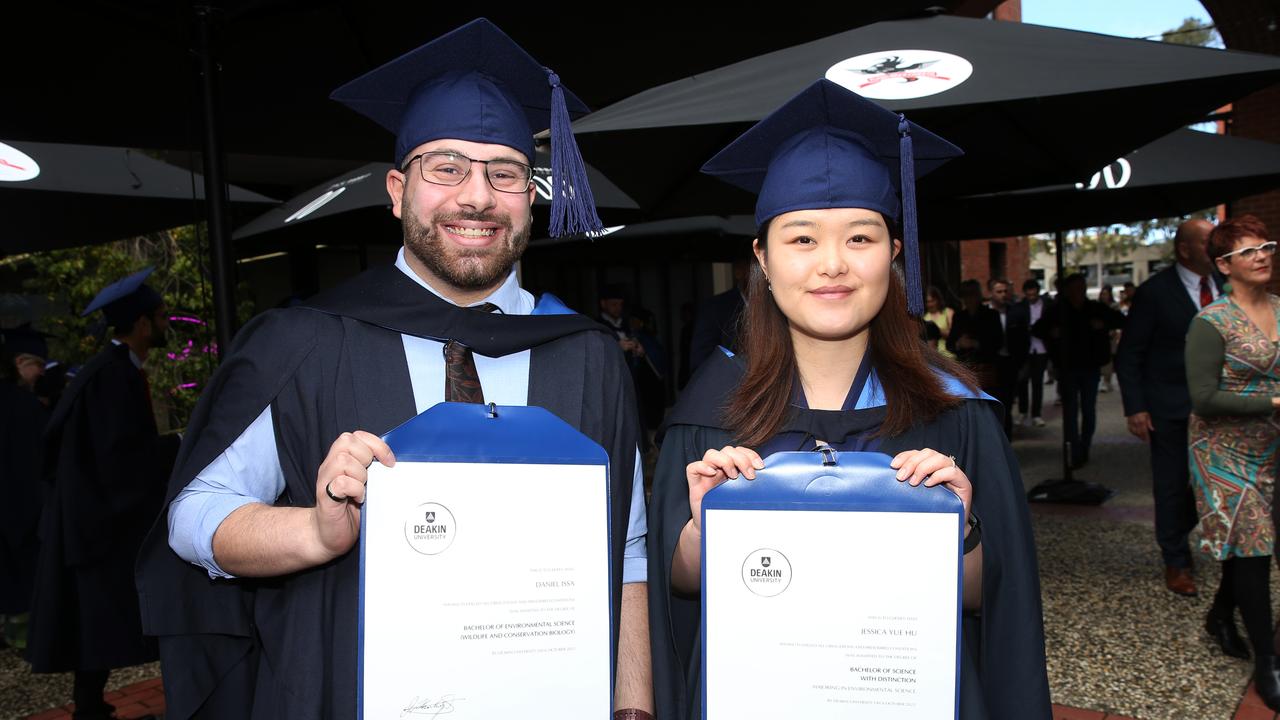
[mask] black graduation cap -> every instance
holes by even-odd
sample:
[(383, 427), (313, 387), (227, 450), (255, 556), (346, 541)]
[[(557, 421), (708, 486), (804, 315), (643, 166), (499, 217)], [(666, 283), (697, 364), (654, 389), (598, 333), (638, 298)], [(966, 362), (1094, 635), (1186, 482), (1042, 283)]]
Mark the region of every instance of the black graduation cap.
[(912, 315), (921, 316), (924, 309), (920, 280), (915, 198), (915, 179), (963, 153), (959, 148), (925, 129), (827, 79), (817, 81), (744, 133), (704, 165), (702, 171), (757, 194), (756, 221), (759, 226), (782, 213), (805, 209), (862, 208), (879, 212), (903, 226), (908, 306)]
[(52, 335), (33, 329), (28, 322), (14, 328), (0, 330), (0, 346), (5, 352), (13, 355), (28, 354), (44, 359), (48, 358), (48, 348), (46, 339)]
[(538, 62), (490, 21), (480, 18), (454, 30), (338, 88), (330, 96), (396, 134), (395, 163), (401, 168), (412, 149), (426, 142), (445, 138), (508, 146), (523, 153), (531, 164), (534, 158), (534, 133), (551, 129), (552, 175), (556, 185), (551, 210), (551, 235), (557, 237), (601, 230), (583, 163), (569, 126), (572, 118), (589, 112), (584, 103), (561, 85), (558, 75)]
[(144, 284), (146, 279), (154, 272), (154, 267), (149, 267), (114, 282), (101, 290), (81, 315), (86, 316), (99, 309), (103, 310), (105, 318), (110, 325), (117, 328), (127, 326), (139, 317), (163, 305), (163, 298), (155, 290)]

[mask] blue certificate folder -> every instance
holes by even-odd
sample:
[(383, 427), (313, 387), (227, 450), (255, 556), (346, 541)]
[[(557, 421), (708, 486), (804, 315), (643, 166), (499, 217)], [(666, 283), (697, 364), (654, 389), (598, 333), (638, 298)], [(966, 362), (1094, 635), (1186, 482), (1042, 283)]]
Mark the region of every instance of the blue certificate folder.
[[(609, 458), (602, 447), (546, 409), (533, 406), (506, 406), (444, 402), (435, 405), (382, 436), (394, 453), (398, 462), (492, 463), (574, 465), (601, 465), (607, 483)], [(359, 678), (357, 701), (359, 717), (364, 718), (365, 604), (365, 532), (360, 537), (361, 564), (359, 638)], [(613, 668), (605, 665), (599, 672), (608, 675), (612, 695)], [(369, 509), (367, 505), (362, 511), (362, 524), (369, 523)], [(599, 541), (607, 546), (612, 536), (611, 522), (609, 532)], [(610, 623), (614, 623), (611, 588), (609, 597)], [(599, 509), (610, 518), (607, 489), (606, 506)], [(514, 530), (510, 542), (519, 542), (519, 531)], [(612, 578), (612, 553), (609, 553), (609, 573)], [(610, 658), (617, 653), (611, 642)]]
[[(928, 488), (898, 481), (888, 455), (871, 452), (840, 452), (827, 448), (821, 451), (775, 453), (764, 459), (765, 469), (757, 471), (755, 480), (740, 478), (726, 481), (705, 495), (702, 506), (702, 601), (703, 717), (708, 719), (708, 699), (712, 690), (708, 669), (708, 649), (717, 638), (708, 636), (708, 564), (729, 561), (708, 556), (707, 538), (716, 528), (707, 526), (707, 511), (809, 511), (951, 513), (957, 516), (957, 532), (954, 548), (939, 550), (954, 553), (956, 578), (954, 600), (950, 603), (939, 597), (938, 608), (952, 607), (956, 617), (955, 660), (955, 715), (958, 717), (961, 592), (963, 573), (964, 507), (958, 496), (943, 486)], [(871, 553), (890, 556), (894, 551), (894, 537), (885, 537), (882, 547), (856, 547), (848, 549), (850, 554)], [(739, 632), (750, 633), (755, 629), (745, 623)]]

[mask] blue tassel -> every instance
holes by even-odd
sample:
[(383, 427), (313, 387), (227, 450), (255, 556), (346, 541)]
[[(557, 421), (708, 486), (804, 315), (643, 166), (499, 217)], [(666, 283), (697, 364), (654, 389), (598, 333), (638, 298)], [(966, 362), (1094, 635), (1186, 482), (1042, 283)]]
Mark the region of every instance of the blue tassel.
[(557, 74), (549, 72), (549, 83), (552, 89), (551, 130), (552, 179), (554, 184), (549, 232), (552, 238), (557, 238), (601, 231), (603, 225), (597, 214), (593, 196), (586, 173), (585, 166), (572, 133), (571, 124), (564, 97), (564, 92)]
[(913, 317), (921, 317), (924, 313), (916, 208), (913, 142), (910, 133), (910, 126), (904, 115), (899, 115), (902, 220), (905, 258), (906, 291), (909, 314)]

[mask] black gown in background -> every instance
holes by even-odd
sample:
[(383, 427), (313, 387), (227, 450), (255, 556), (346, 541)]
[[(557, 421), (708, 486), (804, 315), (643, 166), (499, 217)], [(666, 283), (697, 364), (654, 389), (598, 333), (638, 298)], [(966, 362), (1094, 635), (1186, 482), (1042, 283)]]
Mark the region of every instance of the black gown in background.
[(128, 346), (112, 345), (90, 360), (75, 378), (50, 417), (44, 440), (44, 472), (47, 494), (40, 523), (40, 550), (27, 653), (34, 672), (113, 669), (153, 661), (157, 658), (155, 641), (143, 636), (133, 573), (134, 563), (143, 538), (158, 514), (178, 446), (178, 437), (158, 435), (143, 375), (131, 361)]
[(0, 497), (6, 499), (0, 505), (0, 615), (24, 613), (30, 608), (38, 550), (37, 529), (40, 513), (43, 484), (40, 477), (41, 455), (40, 441), (48, 414), (34, 394), (14, 384), (0, 381)]
[[(929, 448), (954, 456), (975, 487), (972, 511), (982, 520), (983, 602), (981, 611), (963, 614), (959, 716), (964, 720), (1046, 720), (1051, 714), (1046, 671), (1038, 572), (1027, 506), (1017, 463), (989, 400), (971, 397), (933, 421), (895, 437), (871, 437), (884, 419), (884, 404), (859, 390), (870, 369), (863, 369), (846, 405), (850, 411), (820, 411), (795, 408), (782, 433), (760, 449), (763, 453), (812, 448), (814, 438), (822, 438), (839, 449), (879, 451), (893, 456), (903, 450)], [(671, 562), (681, 531), (691, 517), (685, 468), (709, 449), (735, 444), (720, 419), (720, 410), (745, 369), (741, 360), (716, 352), (700, 368), (668, 419), (650, 503), (648, 544), (651, 633), (657, 717), (684, 720), (701, 716), (701, 600), (676, 594), (671, 587)]]
[[(580, 315), (518, 316), (479, 313), (451, 305), (412, 281), (392, 265), (370, 270), (301, 307), (266, 312), (245, 327), (197, 405), (169, 489), (167, 503), (270, 406), (286, 488), (277, 505), (314, 507), (317, 471), (335, 437), (358, 428), (380, 435), (417, 414), (401, 334), (458, 340), (485, 356), (500, 356), (531, 348), (528, 404), (546, 408), (601, 445), (610, 457), (610, 511), (614, 637), (616, 643), (621, 592), (622, 555), (628, 526), (638, 424), (630, 376), (617, 344), (595, 321)], [(168, 718), (348, 719), (356, 716), (359, 549), (323, 565), (277, 578), (210, 580), (205, 570), (180, 559), (168, 546), (167, 525), (163, 513), (145, 542), (137, 568), (145, 631), (159, 637)]]

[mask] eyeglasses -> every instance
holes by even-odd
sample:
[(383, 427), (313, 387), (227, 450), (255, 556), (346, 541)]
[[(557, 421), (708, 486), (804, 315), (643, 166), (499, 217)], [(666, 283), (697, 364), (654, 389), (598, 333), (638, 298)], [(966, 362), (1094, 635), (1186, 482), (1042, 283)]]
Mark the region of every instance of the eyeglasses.
[(1268, 241), (1256, 246), (1245, 247), (1220, 255), (1219, 258), (1228, 258), (1237, 254), (1242, 258), (1246, 260), (1253, 260), (1260, 252), (1262, 256), (1269, 257), (1275, 255), (1277, 248), (1277, 242), (1273, 241)]
[(533, 173), (531, 166), (513, 160), (499, 159), (485, 161), (472, 159), (453, 152), (426, 152), (411, 157), (404, 165), (402, 171), (407, 173), (409, 166), (416, 160), (421, 160), (420, 167), (421, 176), (424, 181), (434, 184), (448, 186), (458, 186), (469, 177), (474, 162), (484, 164), (486, 180), (494, 190), (507, 193), (527, 193), (532, 181)]

